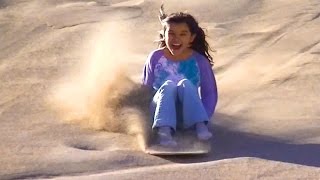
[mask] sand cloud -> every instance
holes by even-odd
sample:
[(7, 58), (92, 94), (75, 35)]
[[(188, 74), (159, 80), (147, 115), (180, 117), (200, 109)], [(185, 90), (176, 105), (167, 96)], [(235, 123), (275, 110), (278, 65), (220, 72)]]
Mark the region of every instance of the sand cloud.
[(61, 116), (64, 121), (68, 122), (81, 124), (84, 128), (91, 128), (99, 130), (104, 130), (112, 132), (119, 132), (138, 135), (141, 135), (146, 132), (144, 126), (148, 118), (145, 113), (148, 108), (148, 98), (139, 84), (131, 80), (127, 74), (128, 64), (128, 57), (132, 54), (133, 46), (128, 35), (124, 33), (125, 29), (124, 25), (119, 23), (108, 23), (99, 27), (89, 39), (89, 44), (90, 50), (86, 53), (84, 60), (79, 67), (75, 67), (69, 74), (64, 77), (62, 83), (56, 85), (53, 89), (53, 96), (49, 97), (51, 104), (54, 108)]

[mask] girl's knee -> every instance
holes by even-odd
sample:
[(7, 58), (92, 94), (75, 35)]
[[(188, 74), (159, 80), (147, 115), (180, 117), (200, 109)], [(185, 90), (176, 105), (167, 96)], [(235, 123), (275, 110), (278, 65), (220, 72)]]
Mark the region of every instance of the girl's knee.
[(180, 86), (186, 87), (187, 86), (193, 86), (192, 82), (190, 80), (186, 79), (183, 79), (179, 81), (177, 85)]
[(168, 91), (172, 92), (176, 91), (177, 86), (176, 85), (173, 81), (169, 80), (167, 80), (167, 82), (166, 80), (164, 84), (163, 82), (163, 85), (159, 88), (166, 91)]

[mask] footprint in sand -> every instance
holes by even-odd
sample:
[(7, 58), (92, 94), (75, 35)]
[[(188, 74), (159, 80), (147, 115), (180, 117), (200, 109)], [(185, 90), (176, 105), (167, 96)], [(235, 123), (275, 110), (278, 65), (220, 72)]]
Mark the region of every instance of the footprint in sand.
[(66, 146), (80, 150), (91, 151), (100, 151), (104, 150), (102, 148), (97, 146), (98, 145), (91, 143), (93, 142), (79, 141), (78, 142), (76, 141), (74, 142), (72, 142), (66, 143)]

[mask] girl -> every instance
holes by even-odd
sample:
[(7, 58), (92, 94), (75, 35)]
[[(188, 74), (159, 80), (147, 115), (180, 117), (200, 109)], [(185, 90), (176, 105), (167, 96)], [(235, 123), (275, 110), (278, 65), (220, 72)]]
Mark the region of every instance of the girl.
[(195, 128), (197, 136), (199, 140), (207, 140), (211, 138), (212, 134), (208, 129), (207, 124), (214, 112), (217, 101), (217, 90), (215, 78), (211, 67), (213, 64), (212, 58), (208, 51), (211, 50), (205, 38), (205, 33), (193, 16), (187, 13), (173, 13), (168, 16), (163, 12), (163, 7), (161, 6), (159, 19), (163, 26), (163, 30), (160, 34), (159, 49), (151, 52), (145, 64), (142, 84), (150, 89), (154, 92), (153, 98), (151, 104), (151, 112), (153, 120), (152, 128), (157, 131), (160, 145), (167, 146), (175, 146), (176, 143), (171, 134), (176, 131), (177, 127), (185, 129), (190, 128)]

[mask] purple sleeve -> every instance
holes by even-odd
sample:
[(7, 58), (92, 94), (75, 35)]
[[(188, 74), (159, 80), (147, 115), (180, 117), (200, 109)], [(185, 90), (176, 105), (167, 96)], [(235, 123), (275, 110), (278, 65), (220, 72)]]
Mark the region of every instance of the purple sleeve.
[(218, 98), (218, 95), (216, 81), (214, 74), (214, 73), (209, 62), (205, 57), (201, 56), (198, 61), (200, 70), (200, 75), (201, 85), (200, 83), (201, 91), (201, 96), (202, 102), (206, 110), (209, 117), (213, 117), (212, 116), (215, 110)]
[(156, 52), (154, 51), (155, 52), (151, 52), (148, 57), (145, 63), (143, 73), (142, 85), (146, 86), (151, 89), (152, 89), (153, 85), (154, 77), (154, 66), (155, 56)]

